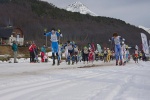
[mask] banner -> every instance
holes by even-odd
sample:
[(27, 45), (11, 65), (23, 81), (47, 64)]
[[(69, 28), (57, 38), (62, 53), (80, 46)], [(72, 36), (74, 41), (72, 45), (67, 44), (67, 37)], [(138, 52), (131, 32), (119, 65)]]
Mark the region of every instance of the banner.
[(97, 44), (97, 49), (100, 54), (102, 51), (100, 44)]
[(149, 48), (147, 40), (147, 36), (143, 33), (141, 33), (142, 45), (143, 50), (146, 56), (149, 56)]
[(149, 48), (150, 46), (150, 39), (149, 41)]

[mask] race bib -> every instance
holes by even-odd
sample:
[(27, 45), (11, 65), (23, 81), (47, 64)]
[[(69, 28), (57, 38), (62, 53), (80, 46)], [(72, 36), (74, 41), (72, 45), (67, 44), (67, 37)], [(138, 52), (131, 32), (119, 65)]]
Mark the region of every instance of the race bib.
[(58, 40), (57, 39), (57, 35), (55, 34), (51, 34), (51, 41), (53, 42), (57, 42)]

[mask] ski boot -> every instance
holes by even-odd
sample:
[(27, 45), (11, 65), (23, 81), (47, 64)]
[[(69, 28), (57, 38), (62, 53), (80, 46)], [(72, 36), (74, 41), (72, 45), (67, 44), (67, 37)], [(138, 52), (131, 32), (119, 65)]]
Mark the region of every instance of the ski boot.
[(118, 64), (118, 60), (116, 60), (116, 67)]
[(53, 67), (55, 64), (55, 60), (53, 60), (53, 65), (52, 63)]
[(58, 65), (60, 65), (60, 61), (58, 59), (57, 64)]
[(120, 60), (119, 64), (120, 66), (123, 65), (122, 60)]
[(70, 65), (70, 55), (69, 57), (68, 55), (67, 60), (68, 65)]
[(74, 65), (74, 61), (72, 61), (72, 65)]
[(52, 64), (54, 67), (55, 63), (55, 55), (56, 54), (52, 53), (53, 64)]
[(68, 62), (68, 65), (70, 65), (70, 59)]

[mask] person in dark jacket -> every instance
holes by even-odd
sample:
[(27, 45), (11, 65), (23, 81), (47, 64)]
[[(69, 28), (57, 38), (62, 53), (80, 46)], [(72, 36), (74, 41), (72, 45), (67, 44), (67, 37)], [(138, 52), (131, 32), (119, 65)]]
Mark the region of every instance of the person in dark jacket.
[(87, 65), (88, 63), (89, 58), (88, 60), (89, 51), (88, 48), (85, 46), (82, 51), (82, 54), (84, 63), (85, 65), (85, 61), (87, 61)]
[(17, 60), (17, 56), (18, 46), (16, 42), (17, 41), (13, 41), (12, 48), (14, 56), (14, 63), (18, 63)]

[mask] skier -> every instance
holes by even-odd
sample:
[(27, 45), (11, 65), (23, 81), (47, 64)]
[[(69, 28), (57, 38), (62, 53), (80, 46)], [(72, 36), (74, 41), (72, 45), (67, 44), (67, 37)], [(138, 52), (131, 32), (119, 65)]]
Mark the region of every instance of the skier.
[(115, 53), (112, 49), (112, 60), (116, 59), (115, 58)]
[(108, 52), (105, 46), (104, 48), (104, 53), (103, 58), (104, 56), (103, 60), (104, 58), (104, 63), (107, 62), (107, 58)]
[(94, 59), (94, 53), (92, 49), (89, 49), (90, 52), (89, 53), (88, 59), (90, 63), (91, 61), (93, 65)]
[(135, 50), (134, 55), (135, 59), (135, 63), (138, 63), (138, 49), (136, 47)]
[(99, 52), (100, 60), (103, 61), (104, 59), (104, 55), (103, 50), (100, 54)]
[(142, 53), (143, 52), (139, 51), (139, 60), (143, 59), (142, 58)]
[(84, 63), (84, 65), (86, 60), (88, 65), (88, 59), (89, 51), (87, 47), (85, 46), (83, 50), (82, 49), (82, 54)]
[(122, 53), (122, 61), (125, 65), (126, 61), (126, 45), (123, 41), (122, 43), (121, 49)]
[(63, 36), (62, 35), (62, 34), (57, 32), (57, 30), (56, 32), (54, 28), (52, 28), (51, 31), (52, 32), (44, 33), (45, 36), (50, 36), (51, 44), (52, 54), (53, 64), (51, 65), (55, 65), (55, 54), (56, 52), (57, 60), (57, 65), (61, 64), (60, 63), (60, 61), (58, 53), (58, 47), (59, 49), (58, 42), (58, 38)]
[(111, 52), (109, 48), (107, 48), (107, 54), (108, 52), (107, 57), (107, 62), (110, 62), (111, 58)]
[(125, 52), (126, 56), (125, 54), (126, 58), (126, 62), (129, 62), (129, 58), (130, 54), (128, 48), (126, 48)]
[(80, 61), (81, 63), (82, 57), (82, 53), (80, 49), (78, 49), (78, 61)]
[(74, 44), (72, 42), (68, 41), (67, 40), (67, 44), (66, 49), (68, 49), (68, 53), (67, 58), (68, 65), (70, 65), (70, 60), (72, 60), (72, 66), (74, 63)]
[(59, 60), (60, 62), (58, 63), (61, 63), (62, 55), (62, 44), (59, 44), (59, 51), (58, 49)]
[(78, 48), (75, 44), (74, 51), (75, 61), (77, 65), (78, 60), (78, 56), (79, 50), (78, 52)]
[(99, 59), (99, 53), (97, 49), (95, 52), (95, 60), (98, 61)]
[(115, 51), (116, 61), (116, 65), (118, 65), (118, 61), (120, 60), (119, 65), (120, 65), (124, 64), (122, 63), (122, 59), (121, 46), (121, 40), (122, 40), (121, 36), (118, 36), (118, 33), (114, 33), (112, 39), (113, 42), (114, 40), (115, 47)]
[[(95, 53), (94, 53), (96, 49), (95, 50), (95, 46), (94, 43), (91, 43), (91, 49), (93, 53), (93, 58), (96, 58), (95, 57)], [(90, 50), (90, 49), (89, 48), (89, 50)], [(95, 59), (93, 59), (93, 60), (94, 60)]]

